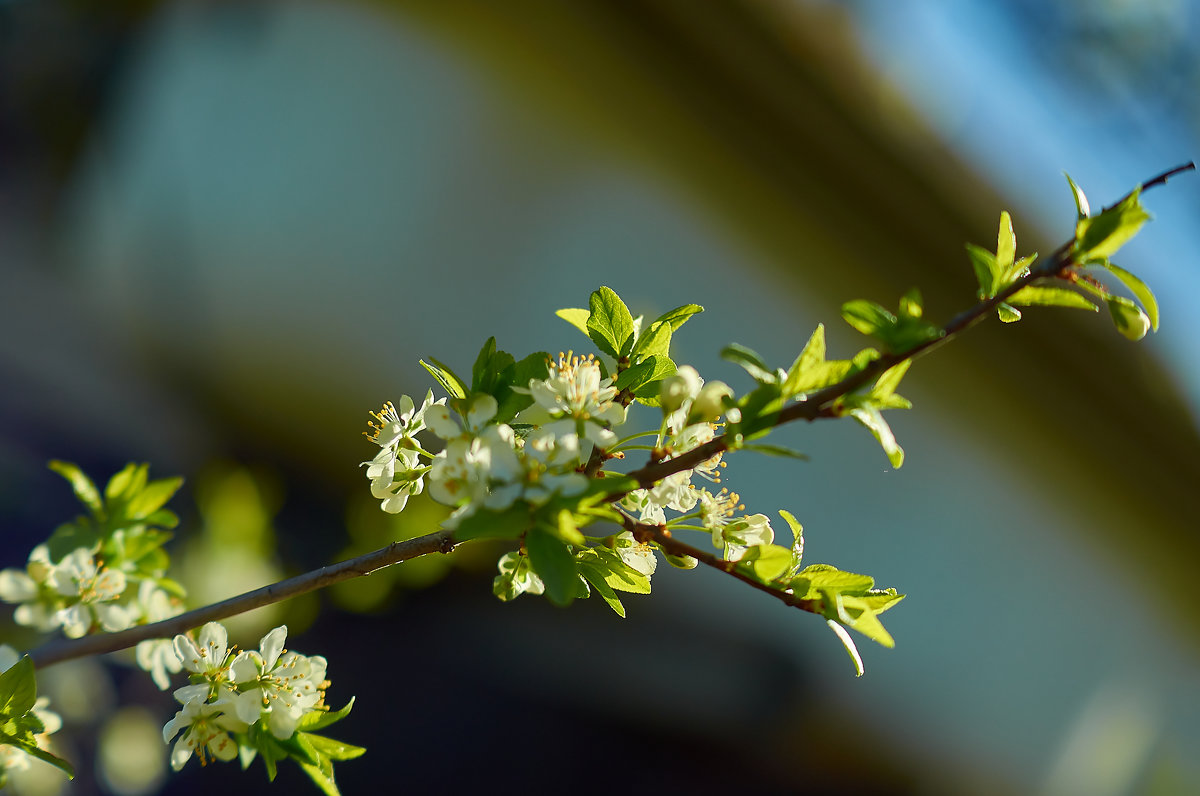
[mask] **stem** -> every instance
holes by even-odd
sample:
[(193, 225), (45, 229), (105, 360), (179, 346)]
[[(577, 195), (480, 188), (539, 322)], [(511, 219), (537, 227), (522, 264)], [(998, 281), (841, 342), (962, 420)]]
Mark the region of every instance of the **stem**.
[(629, 518), (625, 518), (623, 522), (625, 529), (630, 531), (639, 542), (656, 544), (666, 553), (677, 556), (689, 556), (703, 563), (774, 597), (785, 604), (808, 612), (821, 614), (820, 601), (799, 599), (795, 595), (765, 584), (737, 569), (737, 562), (729, 561), (675, 539), (669, 530), (662, 526), (641, 524)]
[(71, 659), (129, 648), (144, 640), (169, 638), (210, 621), (215, 621), (288, 599), (349, 579), (367, 575), (386, 566), (434, 552), (449, 553), (456, 545), (448, 531), (439, 531), (419, 537), (394, 543), (382, 549), (288, 579), (155, 623), (135, 626), (121, 632), (96, 634), (77, 639), (52, 641), (31, 652), (30, 656), (39, 668)]

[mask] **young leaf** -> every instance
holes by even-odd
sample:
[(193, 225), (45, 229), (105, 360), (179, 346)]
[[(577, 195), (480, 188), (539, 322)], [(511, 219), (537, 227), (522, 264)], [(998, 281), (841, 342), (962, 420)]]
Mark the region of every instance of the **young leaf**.
[(469, 393), (469, 388), (449, 367), (430, 356), (430, 361), (418, 360), (420, 364), (433, 376), (452, 398), (459, 399), (465, 399)]
[(740, 366), (754, 379), (763, 384), (771, 384), (777, 382), (779, 378), (776, 372), (770, 368), (758, 353), (747, 347), (736, 343), (731, 343), (721, 350), (720, 356), (724, 359)]
[(1151, 322), (1148, 316), (1133, 302), (1123, 297), (1117, 296), (1109, 296), (1106, 300), (1113, 322), (1120, 333), (1127, 338), (1134, 341), (1142, 339), (1150, 329)]
[(1159, 325), (1159, 315), (1157, 301), (1151, 290), (1143, 281), (1133, 274), (1107, 261), (1103, 266), (1119, 278), (1142, 304), (1146, 314), (1150, 321), (1152, 329), (1157, 332)]
[(856, 329), (864, 334), (874, 336), (882, 336), (895, 326), (897, 322), (896, 316), (878, 304), (865, 300), (859, 299), (847, 302), (842, 306), (841, 313), (846, 322)]
[(804, 548), (803, 527), (790, 512), (780, 509), (779, 513), (788, 525), (793, 535), (793, 540), (790, 563), (785, 575), (786, 579), (791, 580), (799, 573), (803, 557)]
[(579, 575), (576, 560), (565, 543), (545, 529), (535, 526), (526, 534), (525, 545), (533, 569), (545, 585), (545, 593), (552, 602), (562, 606), (568, 605), (576, 596), (579, 586)]
[(995, 259), (998, 267), (1003, 271), (1008, 269), (1014, 262), (1016, 255), (1016, 240), (1010, 214), (1006, 211), (1002, 211), (1000, 219), (996, 255)]
[(9, 717), (22, 717), (32, 709), (36, 700), (36, 682), (32, 659), (27, 655), (20, 658), (15, 664), (0, 675), (0, 716)]
[(739, 561), (739, 565), (748, 565), (758, 579), (764, 582), (772, 581), (787, 572), (793, 560), (792, 551), (779, 545), (768, 544), (753, 546), (747, 549)]
[(354, 759), (365, 753), (365, 748), (350, 744), (327, 737), (306, 733), (299, 733), (311, 746), (318, 756), (337, 761)]
[(590, 314), (586, 323), (586, 328), (589, 336), (601, 351), (617, 359), (628, 354), (631, 347), (634, 334), (634, 325), (633, 318), (627, 306), (614, 291), (603, 286), (591, 294), (589, 301)]
[(979, 295), (981, 299), (991, 298), (999, 291), (1003, 270), (999, 265), (995, 255), (983, 248), (974, 244), (967, 244), (966, 249), (978, 282), (980, 286)]
[(569, 308), (556, 311), (556, 315), (566, 321), (586, 335), (590, 337), (587, 325), (588, 320), (590, 316), (590, 310), (577, 308)]
[(855, 667), (856, 673), (856, 677), (861, 677), (865, 671), (861, 657), (852, 638), (846, 630), (834, 620), (830, 619), (827, 622), (828, 626), (832, 629), (842, 643), (850, 657)]
[(902, 466), (904, 459), (904, 451), (897, 442), (888, 424), (878, 409), (871, 407), (855, 407), (848, 410), (848, 414), (870, 430), (880, 444), (893, 467), (898, 469)]
[(625, 608), (613, 589), (606, 583), (604, 573), (593, 565), (580, 562), (580, 573), (603, 600), (619, 617), (626, 618)]
[(333, 724), (349, 715), (356, 699), (352, 697), (342, 709), (335, 711), (311, 711), (303, 714), (297, 726), (297, 730), (310, 731), (322, 729)]
[(655, 321), (645, 333), (639, 336), (632, 350), (630, 357), (634, 363), (639, 363), (654, 355), (668, 356), (672, 335), (672, 326), (667, 322)]
[(1038, 305), (1047, 306), (1058, 306), (1098, 311), (1098, 307), (1088, 299), (1073, 290), (1058, 287), (1026, 286), (1007, 298), (1010, 304), (1024, 306)]
[(65, 461), (52, 460), (49, 464), (49, 468), (65, 478), (70, 484), (77, 499), (87, 507), (92, 514), (96, 515), (102, 511), (103, 503), (98, 490), (94, 483), (87, 477), (77, 465)]
[(1064, 174), (1071, 189), (1077, 210), (1077, 220), (1081, 220), (1088, 217), (1091, 213), (1089, 203), (1084, 193), (1070, 176), (1065, 171)]
[(1080, 219), (1076, 226), (1076, 238), (1073, 249), (1078, 261), (1084, 264), (1103, 262), (1114, 254), (1139, 231), (1142, 225), (1151, 218), (1140, 201), (1140, 186), (1114, 206), (1103, 211), (1099, 215)]
[(799, 460), (808, 461), (809, 457), (803, 453), (781, 446), (770, 444), (752, 443), (754, 444), (744, 444), (740, 446), (739, 450), (756, 452), (771, 456), (791, 458)]
[(702, 306), (695, 304), (687, 304), (676, 308), (664, 314), (656, 319), (655, 323), (662, 322), (670, 324), (673, 332), (676, 331), (691, 317), (704, 311)]
[(516, 501), (506, 509), (498, 512), (486, 509), (481, 509), (461, 519), (453, 534), (456, 543), (482, 538), (516, 538), (530, 527), (532, 521), (528, 504), (523, 501)]
[(1007, 303), (1001, 302), (996, 307), (999, 320), (1005, 323), (1011, 323), (1019, 321), (1022, 317), (1022, 313), (1018, 310)]

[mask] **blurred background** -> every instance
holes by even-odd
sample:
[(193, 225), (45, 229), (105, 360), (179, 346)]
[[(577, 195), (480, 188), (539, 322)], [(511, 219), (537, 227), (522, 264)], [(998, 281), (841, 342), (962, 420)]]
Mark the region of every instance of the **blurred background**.
[[(0, 0), (0, 566), (22, 566), (30, 548), (79, 510), (47, 460), (71, 459), (102, 480), (129, 461), (151, 461), (153, 476), (186, 475), (174, 561), (198, 605), (436, 528), (439, 507), (415, 501), (398, 520), (380, 513), (357, 464), (374, 453), (361, 436), (369, 409), (431, 384), (415, 360), (430, 355), (464, 370), (487, 335), (511, 352), (584, 350), (588, 342), (552, 314), (606, 283), (649, 318), (688, 301), (708, 308), (678, 336), (676, 358), (743, 389), (746, 381), (715, 353), (735, 340), (786, 366), (819, 321), (829, 325), (831, 355), (849, 356), (860, 342), (837, 318), (841, 302), (862, 296), (887, 305), (919, 285), (930, 317), (943, 320), (972, 302), (975, 284), (962, 244), (993, 245), (1000, 210), (1012, 211), (1021, 252), (1049, 252), (1070, 235), (1075, 210), (1061, 172), (1067, 170), (1099, 208), (1160, 171), (1193, 159), (1200, 130), (1200, 8), (1186, 0), (819, 0), (445, 3)], [(653, 599), (629, 599), (624, 622), (595, 600), (560, 610), (535, 597), (500, 605), (489, 592), (498, 550), (481, 547), (404, 565), (230, 624), (243, 648), (285, 621), (292, 649), (329, 658), (332, 704), (359, 695), (353, 715), (330, 732), (370, 752), (337, 768), (342, 791), (561, 793), (1185, 794), (1200, 791), (1200, 615), (1191, 580), (1200, 552), (1196, 409), (1200, 406), (1200, 317), (1188, 305), (1200, 285), (1200, 180), (1185, 175), (1145, 197), (1156, 218), (1117, 260), (1158, 291), (1163, 331), (1134, 346), (1103, 317), (1063, 310), (1031, 311), (1020, 325), (986, 324), (916, 365), (904, 385), (917, 408), (889, 417), (909, 457), (898, 472), (857, 424), (820, 424), (780, 431), (778, 441), (809, 453), (807, 464), (734, 457), (724, 479), (755, 513), (788, 508), (806, 525), (806, 559), (872, 575), (910, 597), (887, 617), (897, 648), (862, 647), (868, 672), (860, 680), (825, 625), (708, 572), (659, 571)], [(81, 771), (74, 783), (37, 769), (13, 785), (23, 794), (260, 792), (264, 771), (192, 764), (168, 777), (159, 732), (176, 705), (123, 658), (52, 666), (39, 682), (65, 720), (58, 747)], [(292, 765), (281, 768), (275, 792), (316, 792)], [(5, 615), (0, 637), (22, 649), (38, 641)]]

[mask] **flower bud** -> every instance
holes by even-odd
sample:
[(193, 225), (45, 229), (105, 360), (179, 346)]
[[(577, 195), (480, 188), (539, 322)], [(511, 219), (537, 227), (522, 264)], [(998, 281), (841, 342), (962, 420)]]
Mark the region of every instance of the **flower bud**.
[(1149, 331), (1151, 324), (1149, 318), (1142, 309), (1127, 299), (1114, 296), (1107, 299), (1107, 303), (1116, 328), (1125, 337), (1134, 341), (1141, 340)]
[(725, 399), (732, 397), (734, 393), (730, 387), (721, 381), (712, 381), (703, 386), (693, 402), (687, 420), (688, 424), (703, 422), (712, 422), (725, 411)]
[(694, 397), (700, 391), (703, 381), (696, 370), (688, 365), (683, 365), (673, 374), (663, 379), (660, 392), (660, 397), (664, 413), (668, 414), (679, 409), (685, 401)]
[(688, 570), (696, 568), (698, 564), (698, 560), (690, 555), (678, 556), (664, 553), (664, 557), (668, 563), (674, 567), (681, 569)]

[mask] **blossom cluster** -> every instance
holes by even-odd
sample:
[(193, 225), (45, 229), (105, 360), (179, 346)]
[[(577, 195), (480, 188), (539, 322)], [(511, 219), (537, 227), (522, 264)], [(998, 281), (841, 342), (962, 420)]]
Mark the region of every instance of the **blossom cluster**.
[[(156, 622), (176, 615), (182, 611), (181, 601), (168, 594), (154, 578), (144, 577), (131, 568), (109, 567), (97, 558), (93, 548), (77, 547), (56, 563), (51, 561), (48, 547), (43, 544), (32, 549), (25, 570), (10, 568), (0, 571), (0, 600), (17, 604), (14, 621), (45, 633), (60, 629), (68, 638), (77, 638), (98, 630), (116, 632), (138, 624)], [(168, 649), (171, 642), (161, 639), (141, 642), (135, 651), (140, 667), (151, 673), (155, 683), (165, 690), (169, 684), (168, 673), (181, 671), (178, 660)]]
[[(618, 440), (610, 427), (624, 423), (625, 411), (610, 380), (602, 378), (596, 359), (562, 355), (549, 365), (549, 376), (514, 389), (532, 396), (533, 404), (517, 418), (518, 426), (535, 428), (526, 435), (518, 435), (511, 424), (496, 422), (499, 405), (494, 396), (480, 393), (468, 401), (462, 414), (452, 413), (444, 398), (434, 402), (431, 391), (418, 410), (410, 396), (401, 397), (399, 411), (389, 402), (375, 417), (367, 436), (382, 449), (370, 462), (365, 462), (373, 496), (382, 500), (382, 509), (393, 514), (403, 509), (409, 496), (422, 493), (426, 477), (431, 498), (455, 510), (443, 526), (450, 529), (482, 507), (497, 512), (521, 500), (538, 507), (556, 495), (578, 495), (587, 487), (587, 479), (580, 471), (592, 446), (609, 447)], [(437, 455), (426, 452), (414, 436), (425, 428), (441, 439), (445, 445)], [(421, 465), (422, 455), (429, 463)]]
[[(690, 469), (667, 476), (652, 487), (631, 491), (622, 502), (622, 507), (642, 522), (677, 527), (698, 527), (688, 524), (692, 519), (699, 522), (699, 528), (711, 532), (714, 548), (723, 549), (726, 560), (738, 560), (748, 547), (773, 543), (774, 535), (768, 518), (762, 514), (735, 516), (745, 506), (739, 503), (739, 496), (724, 489), (714, 492), (706, 487), (694, 485), (691, 480), (694, 474), (714, 484), (720, 482), (719, 471), (725, 464), (719, 452)], [(720, 426), (715, 421), (727, 411), (724, 405), (733, 392), (721, 381), (705, 382), (693, 367), (685, 365), (663, 381), (660, 397), (664, 417), (660, 439), (665, 461), (678, 457), (714, 439)], [(667, 509), (683, 515), (667, 521)]]
[(324, 693), (329, 684), (325, 678), (327, 663), (322, 656), (307, 656), (284, 649), (287, 626), (276, 627), (262, 638), (258, 650), (237, 651), (229, 646), (225, 627), (215, 621), (203, 626), (195, 639), (187, 635), (177, 635), (172, 643), (179, 663), (189, 674), (190, 684), (176, 690), (173, 695), (183, 706), (163, 728), (164, 742), (169, 743), (178, 734), (170, 759), (172, 769), (179, 770), (193, 754), (203, 763), (210, 759), (229, 761), (237, 755), (240, 742), (229, 735), (245, 733), (256, 723), (280, 741), (293, 736), (304, 714), (325, 710)]
[[(419, 408), (409, 395), (375, 413), (367, 436), (381, 451), (365, 465), (373, 494), (387, 513), (402, 511), (409, 497), (424, 492), (427, 479), (429, 496), (454, 510), (442, 527), (452, 531), (478, 510), (501, 512), (521, 500), (536, 508), (557, 496), (576, 497), (587, 490), (586, 464), (596, 448), (611, 453), (621, 445), (615, 430), (626, 422), (626, 410), (613, 379), (604, 377), (599, 359), (562, 354), (547, 363), (546, 378), (533, 378), (512, 390), (529, 396), (531, 403), (511, 423), (498, 422), (499, 403), (493, 395), (479, 392), (457, 400), (454, 412), (444, 399), (435, 400), (430, 390)], [(629, 492), (618, 507), (639, 522), (706, 531), (728, 560), (738, 560), (747, 548), (773, 542), (773, 532), (766, 515), (735, 516), (742, 508), (736, 494), (692, 484), (693, 475), (715, 485), (724, 464), (720, 452), (688, 469), (668, 476), (652, 486)], [(662, 461), (678, 457), (716, 438), (720, 416), (734, 413), (731, 388), (717, 380), (706, 384), (693, 367), (683, 366), (662, 380), (658, 400), (664, 414), (656, 443)], [(545, 586), (521, 550), (501, 558), (497, 594), (542, 593)], [(626, 533), (612, 538), (609, 545), (627, 566), (648, 577), (653, 572), (654, 550)], [(415, 436), (426, 429), (445, 443), (437, 454), (426, 452)], [(668, 521), (667, 510), (680, 514)]]

